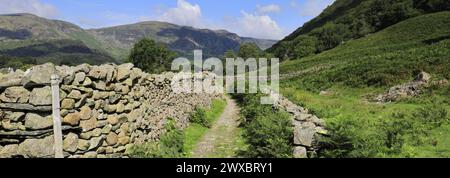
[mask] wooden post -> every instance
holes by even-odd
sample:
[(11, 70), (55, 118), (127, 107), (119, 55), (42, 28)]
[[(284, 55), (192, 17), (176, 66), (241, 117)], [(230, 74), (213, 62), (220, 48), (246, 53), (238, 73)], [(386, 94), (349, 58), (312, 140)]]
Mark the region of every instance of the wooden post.
[(51, 76), (52, 99), (52, 113), (53, 119), (54, 139), (54, 144), (55, 158), (64, 158), (63, 153), (63, 146), (61, 124), (60, 106), (59, 85), (60, 83), (59, 76), (55, 74)]

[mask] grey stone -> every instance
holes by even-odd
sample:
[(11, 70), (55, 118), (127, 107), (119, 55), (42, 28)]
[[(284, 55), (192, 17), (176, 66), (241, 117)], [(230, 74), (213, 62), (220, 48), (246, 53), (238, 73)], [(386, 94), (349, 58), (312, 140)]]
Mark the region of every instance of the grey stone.
[(75, 100), (73, 99), (64, 99), (61, 104), (61, 109), (67, 109), (71, 110), (69, 109), (74, 109), (75, 105)]
[(130, 74), (130, 77), (132, 80), (140, 78), (143, 76), (143, 73), (141, 69), (137, 68), (133, 68)]
[(40, 88), (34, 88), (31, 93), (30, 96), (29, 103), (35, 106), (38, 106), (51, 105), (52, 103), (51, 87), (47, 86), (46, 87)]
[(114, 153), (121, 153), (125, 152), (126, 148), (125, 146), (119, 146), (119, 147), (114, 149)]
[(90, 107), (84, 106), (80, 108), (80, 118), (83, 120), (88, 120), (92, 115), (92, 111)]
[(89, 149), (90, 145), (90, 141), (88, 140), (83, 139), (79, 139), (78, 142), (77, 149), (84, 151), (87, 151)]
[(0, 148), (0, 158), (11, 158), (13, 156), (17, 155), (19, 145), (17, 144), (13, 144), (9, 145), (5, 145), (1, 150)]
[(105, 79), (107, 75), (107, 73), (106, 69), (102, 68), (103, 67), (105, 66), (93, 66), (88, 74), (89, 77), (93, 77), (91, 78), (102, 80), (100, 79)]
[[(106, 152), (106, 147), (100, 147), (95, 151), (99, 154), (102, 154)], [(101, 155), (97, 155), (97, 159), (99, 156)], [(105, 156), (106, 157), (104, 154), (102, 157)]]
[(295, 117), (295, 120), (300, 121), (305, 121), (312, 117), (312, 116), (313, 115), (309, 114), (299, 113), (301, 114), (297, 114)]
[(73, 81), (75, 77), (74, 69), (73, 67), (63, 66), (56, 66), (56, 69), (60, 75), (60, 79), (61, 77), (63, 80), (62, 82), (65, 84), (71, 84)]
[(104, 100), (95, 100), (95, 103), (94, 108), (98, 110), (103, 109), (103, 108), (105, 104)]
[(111, 132), (112, 128), (112, 125), (110, 124), (107, 125), (102, 128), (102, 134), (109, 134), (107, 133)]
[(114, 153), (114, 148), (111, 146), (107, 146), (105, 149), (105, 153), (107, 154), (111, 154)]
[(305, 147), (301, 146), (296, 146), (295, 145), (293, 154), (294, 158), (308, 158), (307, 155), (307, 151)]
[(96, 125), (97, 128), (102, 128), (110, 123), (107, 122), (109, 121), (103, 120), (102, 121), (98, 121)]
[(26, 130), (25, 126), (20, 122), (12, 122), (9, 120), (2, 120), (1, 123), (1, 125), (3, 129), (8, 131), (19, 130)]
[(11, 103), (27, 103), (29, 99), (30, 92), (26, 89), (22, 87), (8, 87), (0, 96), (0, 100), (4, 102)]
[(125, 105), (122, 103), (118, 103), (116, 108), (116, 112), (119, 113), (123, 113), (125, 110)]
[(89, 152), (88, 152), (81, 156), (81, 158), (97, 158), (97, 154), (98, 156), (97, 152), (93, 151)]
[(70, 152), (71, 153), (75, 153), (77, 151), (78, 143), (78, 135), (73, 133), (69, 133), (65, 138), (63, 142), (63, 147), (64, 151)]
[(21, 84), (21, 82), (24, 76), (24, 72), (20, 71), (15, 71), (17, 72), (10, 73), (5, 76), (1, 77), (0, 78), (0, 89), (15, 86), (20, 86)]
[(9, 112), (5, 112), (5, 119), (7, 119), (11, 121), (18, 122), (22, 121), (24, 119), (25, 113), (23, 112), (11, 112), (7, 111)]
[(308, 147), (312, 146), (313, 141), (315, 132), (315, 125), (312, 123), (304, 123), (300, 125), (295, 127), (294, 130), (294, 145), (299, 145)]
[(60, 96), (60, 102), (64, 99), (68, 98), (67, 97), (67, 93), (65, 91), (61, 90), (60, 89), (59, 96), (60, 94), (59, 98)]
[(86, 104), (87, 100), (87, 95), (82, 95), (81, 99), (77, 102), (75, 104), (75, 108), (80, 108), (82, 106)]
[(112, 125), (115, 125), (119, 123), (119, 119), (118, 119), (117, 115), (108, 115), (107, 118), (108, 123)]
[(106, 65), (105, 67), (106, 73), (107, 71), (106, 78), (106, 82), (108, 83), (116, 80), (117, 76), (117, 72), (115, 68), (115, 66), (110, 65)]
[(75, 74), (75, 77), (73, 81), (73, 85), (77, 86), (82, 84), (83, 82), (86, 78), (86, 74), (82, 72), (79, 72)]
[(102, 133), (102, 129), (98, 128), (94, 129), (92, 132), (92, 136), (95, 137), (99, 137)]
[(112, 146), (116, 145), (118, 141), (118, 137), (116, 133), (112, 132), (111, 132), (107, 135), (106, 140), (107, 144), (111, 146)]
[(105, 138), (104, 136), (99, 136), (101, 137), (95, 137), (91, 138), (89, 142), (90, 144), (90, 146), (88, 150), (92, 150), (96, 149), (101, 146), (102, 146), (102, 144)]
[(65, 116), (62, 121), (63, 124), (67, 124), (72, 126), (76, 126), (79, 125), (80, 121), (81, 118), (80, 113), (76, 112), (74, 113), (70, 113)]
[(428, 73), (421, 71), (423, 72), (420, 73), (415, 77), (415, 81), (419, 82), (423, 82), (426, 83), (430, 82), (431, 78), (431, 75)]
[(124, 64), (117, 66), (117, 81), (120, 81), (130, 76), (131, 72), (131, 70), (134, 66), (134, 65), (130, 63), (125, 63), (127, 64)]
[(123, 84), (127, 85), (128, 86), (133, 86), (134, 82), (135, 81), (131, 78), (127, 78), (127, 80), (126, 78), (124, 82), (123, 80)]
[(92, 80), (88, 77), (87, 76), (82, 85), (85, 87), (91, 86), (93, 84)]
[(47, 105), (48, 106), (35, 106), (28, 104), (9, 103), (8, 103), (0, 103), (0, 108), (3, 109), (11, 109), (21, 111), (30, 111), (43, 112), (47, 112), (52, 110), (52, 107)]
[(91, 132), (93, 131), (88, 131), (90, 132), (84, 132), (80, 134), (80, 138), (87, 140), (89, 140), (91, 138), (93, 133)]
[(22, 86), (26, 87), (26, 88), (30, 87), (48, 85), (51, 83), (51, 75), (55, 74), (59, 75), (54, 65), (50, 63), (46, 63), (46, 64), (34, 66), (27, 71), (24, 77), (21, 81)]
[(130, 137), (126, 136), (121, 137), (119, 136), (117, 143), (118, 144), (123, 146), (128, 144), (130, 140)]
[(108, 92), (102, 92), (94, 91), (93, 94), (93, 99), (97, 100), (100, 99), (105, 99), (109, 97), (110, 95), (110, 93)]
[(51, 135), (41, 139), (28, 139), (21, 143), (18, 148), (18, 154), (28, 158), (37, 158), (54, 157), (54, 152), (53, 148), (54, 142), (54, 137), (55, 136)]
[(103, 108), (104, 111), (108, 113), (115, 113), (117, 110), (117, 105), (112, 105), (106, 104)]
[(95, 118), (91, 118), (88, 120), (82, 120), (80, 123), (80, 127), (82, 128), (83, 132), (91, 131), (92, 130), (96, 128), (97, 128), (97, 119)]
[(78, 90), (72, 90), (67, 97), (70, 98), (78, 100), (81, 99), (82, 95), (80, 91)]
[(121, 99), (122, 95), (118, 94), (114, 94), (110, 96), (109, 95), (108, 99), (110, 103), (111, 104), (115, 104)]
[(89, 73), (90, 71), (90, 65), (88, 64), (83, 64), (79, 65), (75, 67), (74, 68), (74, 72), (80, 72)]
[(103, 81), (98, 81), (93, 83), (94, 88), (100, 90), (105, 91), (106, 89), (106, 83)]
[(45, 129), (49, 128), (53, 126), (53, 120), (51, 115), (49, 116), (41, 116), (37, 114), (33, 113), (27, 113), (25, 117), (25, 126), (27, 129), (36, 130)]

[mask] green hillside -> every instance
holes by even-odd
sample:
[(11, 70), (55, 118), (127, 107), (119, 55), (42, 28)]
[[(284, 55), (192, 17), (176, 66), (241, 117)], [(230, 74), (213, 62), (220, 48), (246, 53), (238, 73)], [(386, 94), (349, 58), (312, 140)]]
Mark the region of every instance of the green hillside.
[(43, 18), (30, 14), (10, 14), (6, 15), (0, 15), (0, 62), (3, 67), (17, 67), (23, 64), (33, 65), (48, 62), (53, 62), (57, 64), (66, 64), (71, 65), (83, 63), (98, 64), (113, 62), (118, 62), (114, 58), (110, 57), (106, 49), (90, 34), (76, 25), (67, 22), (56, 20), (51, 20)]
[(324, 148), (321, 152), (321, 156), (326, 157), (450, 157), (450, 118), (448, 112), (450, 112), (450, 84), (437, 85), (432, 83), (419, 97), (407, 98), (393, 103), (381, 104), (372, 102), (373, 97), (385, 91), (390, 87), (411, 81), (418, 72), (423, 71), (430, 73), (433, 81), (450, 78), (450, 11), (445, 11), (411, 18), (403, 21), (378, 32), (356, 40), (351, 40), (333, 49), (307, 57), (282, 63), (280, 68), (282, 81), (281, 82), (282, 93), (299, 104), (305, 106), (322, 118), (326, 119), (331, 137), (324, 139)]
[(327, 50), (331, 49), (349, 40), (360, 38), (383, 29), (390, 26), (407, 19), (429, 13), (446, 10), (450, 10), (450, 2), (446, 0), (351, 0), (336, 0), (332, 5), (327, 8), (317, 17), (306, 23), (284, 39), (279, 42), (272, 47), (268, 51), (283, 59), (294, 58), (300, 58)]

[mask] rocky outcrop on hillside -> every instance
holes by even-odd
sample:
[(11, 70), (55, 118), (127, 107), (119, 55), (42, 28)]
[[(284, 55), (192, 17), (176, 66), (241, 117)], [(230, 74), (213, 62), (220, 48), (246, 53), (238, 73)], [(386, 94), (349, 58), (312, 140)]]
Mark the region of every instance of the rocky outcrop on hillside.
[(174, 119), (179, 127), (183, 128), (187, 126), (189, 114), (197, 106), (208, 107), (212, 100), (222, 95), (216, 94), (177, 94), (172, 92), (171, 84), (173, 73), (166, 73), (159, 75), (148, 74), (130, 64), (92, 66), (85, 64), (73, 67), (45, 64), (36, 66), (24, 72), (19, 70), (8, 74), (0, 79), (0, 157), (54, 157), (53, 145), (54, 143), (53, 134), (52, 99), (50, 83), (52, 74), (57, 74), (60, 78), (60, 103), (61, 109), (64, 153), (65, 157), (95, 157), (99, 158), (112, 157), (126, 157), (125, 150), (134, 144), (138, 144), (153, 140), (157, 140), (163, 131), (168, 118)]
[(392, 102), (399, 100), (399, 99), (413, 97), (419, 95), (422, 91), (424, 87), (428, 86), (431, 80), (431, 75), (425, 72), (421, 72), (420, 74), (416, 76), (414, 80), (408, 83), (392, 87), (386, 92), (387, 93), (381, 94), (375, 98), (376, 101), (381, 103)]

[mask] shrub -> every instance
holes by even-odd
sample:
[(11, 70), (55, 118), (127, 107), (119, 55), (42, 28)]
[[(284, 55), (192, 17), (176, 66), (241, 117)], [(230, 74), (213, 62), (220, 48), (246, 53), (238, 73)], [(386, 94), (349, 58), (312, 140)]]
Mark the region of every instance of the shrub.
[(258, 158), (288, 158), (292, 157), (292, 144), (293, 132), (291, 127), (291, 123), (289, 117), (287, 113), (283, 113), (278, 111), (265, 116), (260, 116), (256, 118), (246, 126), (244, 136), (247, 140), (249, 146), (247, 150), (240, 154), (245, 157)]
[(241, 151), (239, 155), (243, 157), (260, 158), (285, 158), (292, 157), (292, 143), (293, 133), (290, 119), (287, 113), (275, 110), (270, 106), (260, 104), (260, 98), (261, 94), (236, 94), (234, 96), (238, 102), (241, 108), (241, 113), (244, 119), (241, 126), (244, 128), (244, 132), (243, 136), (246, 142), (250, 146), (246, 149)]
[(362, 122), (354, 118), (338, 118), (327, 122), (327, 128), (330, 132), (328, 138), (324, 138), (320, 139), (321, 149), (318, 156), (325, 157), (394, 157), (402, 155), (402, 157), (411, 156), (411, 153), (405, 152), (404, 147), (406, 144), (418, 146), (422, 145), (433, 144), (433, 137), (430, 136), (432, 130), (441, 126), (449, 123), (449, 118), (444, 107), (436, 105), (431, 105), (418, 109), (410, 115), (404, 112), (393, 113), (391, 118)]
[(184, 152), (183, 150), (184, 140), (184, 136), (183, 131), (177, 128), (174, 123), (173, 119), (169, 119), (165, 127), (166, 131), (160, 138), (159, 142), (153, 141), (140, 145), (136, 145), (127, 150), (128, 155), (133, 158), (176, 158), (183, 157)]
[(206, 117), (206, 113), (205, 109), (200, 107), (196, 107), (194, 111), (190, 115), (190, 122), (192, 123), (196, 123), (200, 125), (205, 127), (210, 128), (212, 125), (211, 121)]

